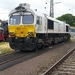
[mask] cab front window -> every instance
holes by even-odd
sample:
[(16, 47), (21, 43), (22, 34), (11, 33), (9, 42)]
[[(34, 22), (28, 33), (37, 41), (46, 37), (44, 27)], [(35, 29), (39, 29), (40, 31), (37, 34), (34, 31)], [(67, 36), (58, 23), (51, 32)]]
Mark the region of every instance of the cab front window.
[(22, 19), (22, 23), (25, 24), (33, 24), (34, 20), (34, 19), (33, 15), (23, 15)]
[(19, 15), (12, 15), (14, 16), (10, 16), (9, 20), (9, 24), (13, 25), (16, 24), (20, 24), (21, 16)]

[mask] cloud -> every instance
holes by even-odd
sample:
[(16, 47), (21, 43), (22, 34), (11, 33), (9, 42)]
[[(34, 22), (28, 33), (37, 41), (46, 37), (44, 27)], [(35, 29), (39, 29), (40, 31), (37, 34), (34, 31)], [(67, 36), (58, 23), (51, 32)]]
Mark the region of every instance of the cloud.
[[(50, 10), (50, 6), (49, 2), (46, 6), (45, 2), (49, 1), (48, 2), (51, 0), (36, 0), (38, 1), (34, 0), (1, 0), (0, 3), (0, 12), (1, 10), (0, 15), (0, 19), (8, 19), (8, 16), (9, 12), (17, 6), (19, 5), (17, 4), (24, 3), (29, 3), (30, 4), (32, 9), (37, 9), (39, 12), (48, 14), (49, 15)], [(54, 7), (54, 12), (55, 18), (62, 15), (67, 13), (71, 13), (71, 14), (75, 15), (74, 11), (75, 13), (74, 8), (75, 10), (75, 0), (54, 0), (54, 3), (58, 2), (62, 2), (58, 4), (55, 4)], [(46, 7), (46, 9), (43, 8)]]
[(0, 12), (1, 10), (0, 15), (0, 19), (3, 20), (7, 20), (8, 18), (9, 11), (7, 10), (3, 10), (5, 9), (0, 8)]
[(58, 4), (55, 4), (54, 7), (54, 12), (55, 18), (63, 15), (69, 13), (73, 15), (75, 15), (74, 11), (75, 13), (74, 7), (75, 9), (75, 0), (62, 0), (60, 1), (55, 1), (58, 2), (62, 2)]
[(0, 7), (4, 8), (2, 9), (6, 9), (10, 10), (16, 6), (17, 4), (18, 6), (18, 1), (21, 1), (19, 0), (1, 0), (0, 3)]
[[(36, 0), (4, 0), (0, 1), (0, 8), (2, 12), (0, 14), (1, 15), (0, 19), (4, 19), (3, 15), (7, 16), (4, 18), (8, 19), (6, 18), (8, 15), (9, 14), (5, 11), (10, 11), (20, 4), (21, 3), (28, 3), (32, 6), (29, 6), (33, 9), (37, 9), (39, 12), (45, 13), (44, 10), (45, 12), (44, 7), (45, 1), (44, 0), (40, 1), (42, 0), (36, 2)], [(42, 12), (42, 11), (43, 11), (44, 12)], [(2, 15), (2, 13), (3, 13), (3, 14)], [(4, 15), (4, 13), (5, 13), (5, 14)]]

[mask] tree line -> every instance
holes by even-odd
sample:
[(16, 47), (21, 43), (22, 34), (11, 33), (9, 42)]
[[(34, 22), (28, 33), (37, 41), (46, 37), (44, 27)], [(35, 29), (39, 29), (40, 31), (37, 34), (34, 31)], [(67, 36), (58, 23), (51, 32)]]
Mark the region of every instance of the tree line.
[(57, 18), (55, 18), (61, 21), (65, 21), (67, 23), (71, 26), (74, 26), (75, 28), (75, 16), (74, 16), (71, 14), (65, 14), (61, 16)]

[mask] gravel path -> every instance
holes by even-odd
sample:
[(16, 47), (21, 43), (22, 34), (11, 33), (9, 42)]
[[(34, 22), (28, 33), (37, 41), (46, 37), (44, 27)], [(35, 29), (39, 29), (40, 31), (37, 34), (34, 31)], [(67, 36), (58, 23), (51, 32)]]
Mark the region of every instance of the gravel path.
[(26, 61), (13, 66), (3, 71), (0, 71), (0, 75), (41, 75), (43, 73), (52, 65), (58, 60), (72, 48), (75, 46), (75, 42), (71, 42), (73, 43), (69, 43), (65, 45), (64, 43), (64, 45), (57, 48), (49, 51), (45, 53), (34, 58), (30, 59)]

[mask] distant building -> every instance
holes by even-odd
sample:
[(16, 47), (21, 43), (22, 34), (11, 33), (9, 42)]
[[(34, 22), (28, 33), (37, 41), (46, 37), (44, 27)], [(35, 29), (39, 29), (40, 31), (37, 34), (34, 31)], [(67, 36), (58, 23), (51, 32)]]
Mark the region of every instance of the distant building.
[(70, 32), (71, 38), (75, 40), (75, 27), (70, 26), (72, 27), (70, 27)]

